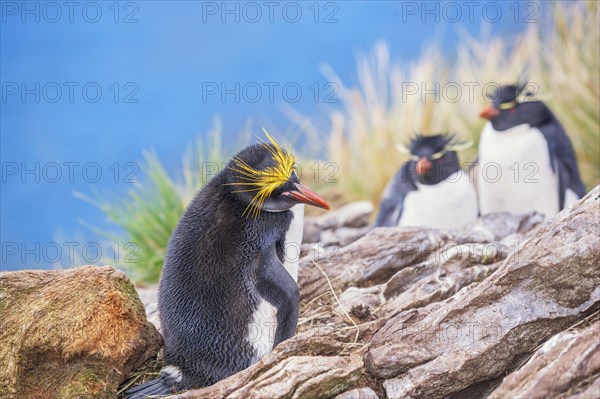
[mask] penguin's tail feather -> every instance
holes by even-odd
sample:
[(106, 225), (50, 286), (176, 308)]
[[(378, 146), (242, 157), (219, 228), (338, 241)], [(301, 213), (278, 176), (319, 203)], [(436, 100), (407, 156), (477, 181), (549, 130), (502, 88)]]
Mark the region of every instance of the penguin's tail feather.
[(140, 399), (159, 398), (163, 395), (167, 395), (173, 393), (172, 389), (164, 380), (159, 378), (159, 379), (152, 380), (131, 388), (125, 391), (124, 395), (126, 399)]

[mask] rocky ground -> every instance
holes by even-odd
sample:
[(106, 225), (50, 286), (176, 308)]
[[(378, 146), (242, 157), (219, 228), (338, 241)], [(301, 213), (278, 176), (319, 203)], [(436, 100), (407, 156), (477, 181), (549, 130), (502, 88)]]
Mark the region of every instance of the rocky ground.
[[(253, 366), (210, 387), (181, 393), (175, 398), (370, 398), (600, 398), (600, 192), (598, 188), (545, 224), (539, 215), (489, 215), (465, 228), (449, 231), (420, 228), (392, 228), (370, 229), (368, 223), (373, 206), (363, 201), (306, 221), (306, 244), (302, 246), (299, 274), (301, 305), (298, 333)], [(0, 321), (11, 333), (0, 332), (0, 360), (11, 360), (9, 371), (0, 371), (0, 382), (10, 388), (3, 398), (20, 391), (23, 381), (33, 382), (18, 373), (24, 358), (52, 356), (58, 364), (74, 364), (71, 356), (64, 357), (61, 341), (27, 341), (26, 328), (16, 329), (22, 312), (31, 318), (50, 303), (41, 303), (35, 311), (22, 305), (17, 312), (0, 305)], [(142, 362), (156, 345), (152, 324), (136, 324), (136, 315), (120, 318), (137, 326), (126, 339), (130, 342), (146, 341), (137, 349), (128, 347), (117, 363), (117, 375), (104, 388), (105, 396), (77, 396), (83, 398), (114, 397), (119, 382), (127, 379), (132, 369), (142, 370), (132, 374), (139, 379), (160, 367), (160, 359), (151, 359), (140, 369)], [(157, 323), (155, 287), (137, 289), (152, 323)], [(10, 296), (14, 278), (2, 277), (1, 296)], [(94, 352), (83, 344), (78, 353), (83, 365)], [(92, 296), (102, 302), (106, 290)], [(114, 277), (102, 276), (108, 287)], [(51, 398), (69, 396), (50, 395), (38, 397)]]

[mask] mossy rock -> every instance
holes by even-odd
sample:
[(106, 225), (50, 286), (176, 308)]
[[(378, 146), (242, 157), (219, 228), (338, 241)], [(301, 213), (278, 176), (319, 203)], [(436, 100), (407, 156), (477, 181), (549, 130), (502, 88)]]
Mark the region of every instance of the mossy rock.
[(146, 320), (144, 308), (132, 284), (123, 273), (110, 267), (85, 266), (62, 271), (25, 271), (0, 273), (0, 371), (0, 399), (26, 398), (31, 399), (89, 399), (115, 398), (118, 385), (136, 368), (149, 357), (155, 355), (161, 346), (161, 337), (153, 325)]

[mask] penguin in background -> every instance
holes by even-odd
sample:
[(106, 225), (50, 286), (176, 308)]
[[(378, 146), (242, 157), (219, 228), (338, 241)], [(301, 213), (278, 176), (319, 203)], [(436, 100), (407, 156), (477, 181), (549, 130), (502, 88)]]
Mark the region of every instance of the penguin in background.
[(581, 179), (573, 146), (563, 127), (547, 106), (542, 101), (532, 100), (532, 94), (525, 90), (527, 83), (500, 86), (489, 98), (493, 102), (481, 111), (480, 116), (489, 120), (484, 127), (481, 135), (478, 152), (479, 174), (477, 183), (480, 209), (481, 214), (496, 212), (509, 212), (513, 214), (521, 214), (533, 211), (543, 213), (548, 220), (569, 204), (585, 195), (585, 187)]
[(125, 394), (128, 399), (137, 399), (211, 385), (252, 365), (283, 341), (293, 336), (297, 326), (299, 306), (297, 259), (296, 255), (302, 240), (304, 204), (329, 209), (329, 205), (323, 199), (301, 183), (296, 173), (294, 157), (265, 131), (268, 142), (252, 145), (242, 150), (229, 161), (225, 169), (216, 175), (199, 191), (186, 210), (169, 240), (159, 287), (158, 305), (164, 340), (164, 365), (159, 378), (129, 389)]
[(468, 176), (461, 168), (457, 152), (470, 146), (472, 142), (460, 142), (455, 135), (443, 134), (428, 136), (417, 134), (411, 140), (407, 147), (397, 146), (399, 150), (411, 156), (388, 184), (382, 196), (380, 207), (374, 226), (378, 227), (391, 226), (425, 226), (442, 229), (455, 228), (476, 221), (478, 214), (476, 192)]

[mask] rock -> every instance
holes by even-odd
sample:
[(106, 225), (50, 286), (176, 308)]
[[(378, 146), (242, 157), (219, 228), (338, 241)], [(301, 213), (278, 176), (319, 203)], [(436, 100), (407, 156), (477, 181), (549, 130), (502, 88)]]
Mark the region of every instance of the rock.
[(158, 331), (162, 333), (159, 316), (158, 308), (157, 304), (158, 300), (158, 284), (148, 286), (138, 287), (136, 289), (143, 304), (146, 312), (146, 316), (149, 322), (150, 322), (156, 327)]
[[(600, 277), (596, 270), (600, 256), (597, 187), (594, 192), (542, 225), (537, 214), (514, 216), (506, 214), (487, 215), (470, 226), (446, 231), (417, 227), (372, 229), (357, 240), (344, 246), (334, 242), (337, 230), (351, 234), (361, 229), (327, 222), (329, 227), (318, 232), (320, 242), (302, 245), (299, 272), (301, 308), (297, 335), (282, 343), (258, 363), (212, 386), (178, 394), (176, 398), (321, 398), (326, 399), (419, 397), (461, 399), (486, 397), (498, 388), (498, 397), (522, 396), (520, 391), (531, 392), (555, 371), (541, 366), (548, 358), (533, 358), (511, 376), (539, 346), (558, 333), (591, 318), (600, 305)], [(572, 350), (556, 353), (556, 366), (569, 364), (566, 375), (555, 380), (549, 396), (558, 391), (580, 398), (594, 397), (600, 385), (594, 356), (584, 358), (584, 353), (598, 353), (594, 346), (586, 352), (583, 344), (592, 342), (569, 336)], [(585, 365), (579, 375), (588, 376), (581, 381), (575, 375), (574, 361)], [(559, 346), (548, 344), (552, 355)], [(151, 302), (147, 312), (154, 315)]]
[(358, 201), (346, 205), (317, 217), (313, 218), (316, 223), (324, 229), (347, 227), (358, 228), (367, 226), (369, 224), (370, 216), (374, 209), (374, 207), (372, 203), (368, 201)]
[(419, 264), (402, 269), (385, 284), (384, 297), (388, 300), (383, 309), (384, 313), (391, 316), (408, 309), (423, 307), (431, 303), (441, 301), (457, 293), (460, 289), (473, 283), (481, 281), (494, 272), (500, 265), (500, 261), (507, 257), (509, 250), (500, 243), (492, 244), (466, 244), (450, 246), (437, 251), (429, 257), (427, 261)]
[(339, 300), (341, 305), (341, 309), (347, 313), (350, 313), (353, 308), (360, 305), (367, 306), (372, 310), (378, 308), (385, 300), (383, 297), (383, 291), (382, 286), (375, 286), (364, 288), (350, 287), (343, 292), (339, 297)]
[[(581, 397), (600, 397), (600, 388), (597, 384), (600, 367), (600, 342), (598, 338), (600, 331), (600, 321), (596, 321), (590, 325), (581, 329), (569, 330), (559, 333), (546, 342), (532, 357), (525, 365), (504, 379), (501, 384), (491, 395), (488, 399), (500, 399), (510, 397), (544, 398), (551, 397), (565, 397), (579, 394), (583, 395), (589, 390), (589, 396)], [(596, 391), (592, 391), (593, 387), (596, 380)]]
[(344, 227), (340, 227), (340, 228), (322, 231), (320, 237), (320, 241), (326, 243), (335, 244), (341, 247), (346, 246), (362, 237), (372, 229), (370, 227), (354, 228)]
[[(205, 399), (238, 398), (242, 399), (301, 398), (311, 399), (316, 398), (329, 398), (352, 387), (360, 379), (363, 366), (361, 356), (354, 355), (346, 356), (337, 356), (332, 354), (340, 350), (340, 344), (323, 337), (309, 338), (309, 335), (297, 336), (283, 343), (259, 362), (236, 374), (209, 387), (185, 392), (175, 396), (174, 399)], [(316, 355), (306, 355), (312, 352)]]
[(360, 201), (348, 204), (338, 209), (335, 213), (337, 225), (339, 227), (343, 227), (358, 228), (367, 226), (370, 221), (370, 216), (374, 209), (374, 207), (372, 203), (368, 201)]
[(371, 214), (375, 208), (370, 201), (360, 201), (348, 204), (319, 216), (315, 217), (306, 217), (304, 223), (304, 232), (303, 243), (314, 243), (323, 241), (343, 243), (342, 246), (347, 244), (355, 240), (366, 233)]
[(24, 271), (0, 273), (0, 371), (1, 398), (54, 399), (115, 398), (118, 386), (130, 372), (160, 349), (162, 339), (154, 327), (146, 321), (143, 307), (133, 286), (123, 273), (110, 267), (87, 266), (63, 271)]
[(514, 215), (504, 212), (502, 213), (495, 213), (483, 215), (473, 224), (453, 231), (454, 240), (458, 243), (486, 243), (499, 241), (512, 234), (524, 234), (530, 231), (544, 221), (544, 215), (534, 212), (522, 215)]
[(379, 397), (371, 388), (367, 387), (365, 388), (356, 389), (349, 391), (345, 392), (335, 397), (334, 399), (379, 399)]
[(162, 334), (162, 329), (159, 316), (158, 305), (155, 301), (144, 305), (146, 311), (146, 315), (149, 322), (153, 324), (158, 331)]
[(600, 397), (600, 376), (597, 376), (584, 391), (574, 394), (570, 395), (568, 399), (585, 399), (596, 398)]
[(151, 285), (140, 287), (136, 287), (137, 292), (143, 304), (156, 303), (158, 302), (158, 284)]
[[(516, 249), (517, 243), (525, 241), (526, 234), (538, 224), (539, 215), (533, 214), (514, 216), (507, 214), (491, 214), (483, 217), (473, 224), (457, 230), (442, 231), (429, 228), (409, 227), (376, 228), (371, 230), (364, 236), (346, 246), (334, 246), (323, 252), (303, 247), (299, 268), (299, 283), (302, 299), (309, 298), (328, 290), (328, 286), (321, 271), (312, 262), (316, 261), (327, 274), (335, 288), (343, 290), (351, 286), (361, 287), (384, 283), (402, 269), (424, 262), (430, 255), (438, 257), (436, 262), (419, 271), (425, 273), (412, 282), (426, 275), (431, 275), (439, 263), (450, 259), (446, 259), (454, 252), (465, 252), (455, 256), (467, 256), (473, 258), (470, 264), (476, 264), (475, 259), (482, 256), (484, 250), (489, 259), (482, 259), (481, 263), (489, 265), (492, 253), (496, 260), (502, 260), (512, 249)], [(492, 271), (492, 266), (478, 271), (471, 271), (475, 276), (465, 277), (464, 285), (483, 277)], [(509, 237), (511, 247), (497, 241)], [(459, 264), (465, 259), (457, 259), (455, 263)], [(414, 267), (416, 271), (423, 265)], [(454, 288), (462, 286), (460, 282)]]
[(343, 290), (352, 285), (357, 286), (371, 285), (383, 283), (397, 271), (416, 262), (421, 261), (435, 249), (436, 245), (441, 244), (447, 236), (435, 229), (405, 228), (377, 228), (370, 231), (366, 236), (351, 244), (316, 260), (310, 255), (300, 259), (299, 274), (299, 285), (302, 299), (315, 296), (327, 290), (328, 286), (323, 275), (313, 262), (316, 261), (329, 277), (334, 287)]
[[(538, 228), (515, 252), (511, 253), (495, 272), (480, 283), (472, 284), (443, 301), (402, 312), (393, 317), (374, 335), (365, 360), (368, 371), (373, 376), (386, 379), (383, 385), (389, 398), (413, 398), (417, 397), (440, 398), (454, 395), (461, 396), (459, 392), (482, 384), (481, 389), (489, 389), (485, 382), (497, 379), (517, 366), (520, 361), (553, 335), (598, 309), (600, 304), (600, 276), (598, 272), (598, 263), (600, 259), (600, 226), (598, 222), (598, 203), (599, 191), (598, 186), (584, 198)], [(348, 247), (364, 241), (368, 236)]]
[(318, 221), (313, 218), (306, 217), (304, 222), (303, 239), (303, 243), (308, 243), (310, 244), (319, 242), (322, 230), (325, 230), (318, 223)]

